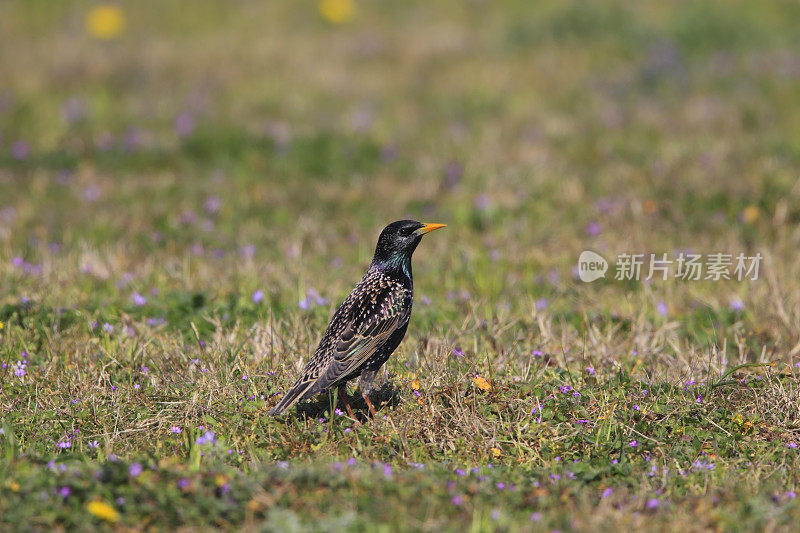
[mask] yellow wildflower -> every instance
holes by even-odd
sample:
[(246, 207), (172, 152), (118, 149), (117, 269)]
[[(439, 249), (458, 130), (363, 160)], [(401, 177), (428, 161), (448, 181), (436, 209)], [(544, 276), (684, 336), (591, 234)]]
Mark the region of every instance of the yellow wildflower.
[(500, 457), (502, 453), (500, 449), (496, 447), (492, 447), (491, 449), (490, 447), (490, 451), (493, 456), (493, 457), (498, 458)]
[(347, 22), (353, 17), (355, 10), (355, 4), (353, 0), (320, 0), (318, 6), (318, 10), (321, 16), (329, 22), (336, 24), (341, 24)]
[(489, 391), (492, 387), (489, 381), (484, 378), (480, 376), (474, 376), (473, 381), (478, 388), (485, 391)]
[(415, 390), (419, 390), (420, 388), (420, 383), (419, 379), (413, 379), (411, 383), (411, 388)]
[(123, 31), (125, 24), (124, 14), (120, 8), (110, 4), (101, 4), (91, 9), (86, 16), (86, 27), (88, 32), (94, 37), (103, 40), (110, 40), (115, 38)]
[(92, 501), (87, 504), (87, 510), (96, 517), (109, 522), (117, 522), (120, 517), (119, 513), (110, 505), (108, 503), (100, 501)]
[(742, 212), (742, 220), (747, 223), (752, 223), (756, 221), (759, 217), (760, 212), (758, 207), (754, 205), (748, 205)]
[(8, 481), (6, 485), (10, 490), (14, 492), (18, 492), (20, 487), (19, 483), (15, 481)]
[(4, 324), (1, 320), (0, 322), (0, 329), (1, 331), (4, 327)]

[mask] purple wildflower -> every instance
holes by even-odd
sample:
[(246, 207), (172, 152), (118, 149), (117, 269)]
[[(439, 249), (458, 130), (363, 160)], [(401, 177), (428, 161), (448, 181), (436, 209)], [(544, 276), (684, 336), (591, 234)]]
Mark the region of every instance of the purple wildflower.
[(733, 298), (729, 303), (729, 308), (733, 311), (740, 311), (744, 310), (744, 304), (742, 300), (738, 298)]
[(195, 126), (195, 120), (193, 116), (188, 113), (180, 113), (176, 118), (174, 122), (174, 126), (175, 130), (179, 137), (186, 137), (190, 135), (194, 132)]
[(250, 244), (239, 247), (239, 255), (244, 258), (254, 258), (256, 251), (255, 245)]
[(474, 204), (477, 209), (483, 211), (489, 208), (491, 201), (488, 196), (484, 194), (481, 194), (474, 198)]
[(208, 196), (204, 202), (204, 209), (208, 215), (213, 215), (217, 213), (221, 207), (222, 203), (221, 199), (217, 196)]
[(20, 161), (25, 160), (28, 156), (30, 152), (29, 146), (27, 142), (21, 140), (13, 143), (10, 148), (11, 156), (16, 160)]
[(14, 375), (19, 378), (23, 377), (28, 374), (26, 370), (27, 366), (27, 361), (17, 361), (13, 366)]
[(217, 439), (213, 431), (207, 430), (203, 435), (199, 436), (196, 440), (196, 445), (203, 445), (210, 444), (213, 446), (217, 444)]
[(587, 235), (591, 236), (595, 236), (599, 235), (601, 231), (601, 227), (599, 223), (597, 222), (592, 222), (586, 226), (586, 231)]
[(264, 294), (263, 290), (258, 290), (254, 291), (252, 295), (252, 299), (253, 303), (259, 303), (263, 301), (264, 299)]
[(142, 472), (143, 468), (141, 464), (137, 462), (133, 462), (135, 463), (130, 464), (128, 470), (130, 476), (134, 478), (138, 477)]

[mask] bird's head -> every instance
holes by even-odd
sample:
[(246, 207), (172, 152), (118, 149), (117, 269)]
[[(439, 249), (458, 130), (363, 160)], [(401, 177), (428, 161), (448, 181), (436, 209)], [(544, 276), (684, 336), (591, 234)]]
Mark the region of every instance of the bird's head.
[(429, 232), (447, 226), (443, 224), (431, 223), (426, 224), (411, 220), (400, 220), (392, 223), (385, 227), (378, 238), (373, 264), (399, 264), (408, 261), (424, 235)]

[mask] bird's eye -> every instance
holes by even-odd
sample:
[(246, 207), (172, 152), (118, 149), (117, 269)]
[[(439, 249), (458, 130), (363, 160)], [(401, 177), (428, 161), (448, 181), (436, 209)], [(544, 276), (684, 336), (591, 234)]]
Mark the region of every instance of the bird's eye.
[(406, 237), (411, 235), (414, 229), (406, 227), (408, 228), (405, 228), (401, 229), (401, 235), (406, 236)]

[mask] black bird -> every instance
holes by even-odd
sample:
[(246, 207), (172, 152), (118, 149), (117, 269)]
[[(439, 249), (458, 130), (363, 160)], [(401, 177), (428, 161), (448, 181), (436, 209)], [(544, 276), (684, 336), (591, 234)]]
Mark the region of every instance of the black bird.
[(346, 395), (346, 383), (359, 376), (359, 389), (374, 418), (375, 410), (369, 396), (376, 373), (402, 341), (407, 329), (413, 303), (413, 289), (411, 257), (424, 234), (446, 226), (442, 224), (425, 224), (410, 220), (403, 220), (390, 223), (380, 234), (372, 262), (365, 275), (335, 312), (316, 350), (296, 382), (269, 414), (278, 416), (295, 402), (304, 400), (334, 386), (338, 386), (339, 394), (350, 416), (354, 417)]

